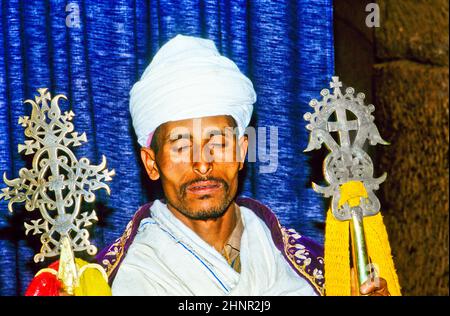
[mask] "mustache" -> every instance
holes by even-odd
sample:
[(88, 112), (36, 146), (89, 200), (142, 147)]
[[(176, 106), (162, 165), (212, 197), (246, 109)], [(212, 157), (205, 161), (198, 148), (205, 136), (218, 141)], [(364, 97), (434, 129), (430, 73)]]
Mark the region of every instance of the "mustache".
[(212, 181), (216, 182), (221, 183), (226, 191), (228, 191), (228, 185), (223, 179), (215, 177), (213, 177), (209, 176), (211, 177), (206, 177), (194, 179), (187, 182), (181, 185), (180, 190), (183, 196), (184, 195), (185, 195), (187, 189), (190, 185), (195, 184), (202, 181)]

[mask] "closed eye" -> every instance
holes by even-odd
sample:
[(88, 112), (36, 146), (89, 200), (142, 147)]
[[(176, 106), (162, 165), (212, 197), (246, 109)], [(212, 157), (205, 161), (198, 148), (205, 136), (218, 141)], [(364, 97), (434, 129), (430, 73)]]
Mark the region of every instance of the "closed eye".
[(190, 142), (188, 141), (179, 141), (176, 143), (171, 147), (172, 151), (180, 153), (184, 151), (189, 149), (191, 146)]

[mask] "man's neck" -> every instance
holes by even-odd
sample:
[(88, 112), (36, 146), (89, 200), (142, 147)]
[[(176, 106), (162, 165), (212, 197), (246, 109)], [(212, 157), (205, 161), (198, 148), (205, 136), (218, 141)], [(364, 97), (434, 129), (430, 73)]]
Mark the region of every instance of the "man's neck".
[(187, 217), (177, 210), (167, 202), (167, 207), (173, 214), (177, 218), (196, 233), (202, 239), (218, 251), (221, 252), (226, 242), (236, 226), (237, 221), (236, 210), (236, 205), (233, 201), (222, 216), (218, 218), (206, 220), (194, 220)]

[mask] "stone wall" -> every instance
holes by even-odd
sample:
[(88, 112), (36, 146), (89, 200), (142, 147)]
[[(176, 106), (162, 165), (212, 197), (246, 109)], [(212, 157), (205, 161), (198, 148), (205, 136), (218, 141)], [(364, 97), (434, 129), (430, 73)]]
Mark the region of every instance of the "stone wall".
[(367, 4), (376, 1), (346, 0), (334, 0), (336, 74), (340, 76), (344, 84), (366, 93), (366, 101), (375, 105), (376, 123), (383, 138), (390, 142), (390, 146), (376, 145), (374, 154), (375, 176), (379, 176), (383, 170), (389, 175), (376, 193), (382, 204), (382, 212), (388, 231), (403, 295), (448, 295), (448, 239), (448, 182), (449, 178), (448, 161), (449, 136), (448, 131), (449, 104), (448, 87), (448, 0), (377, 0), (380, 10), (380, 27), (368, 28), (364, 20), (368, 14), (365, 10)]
[(448, 182), (449, 178), (448, 161), (449, 130), (448, 59), (449, 46), (448, 33), (448, 0), (379, 0), (380, 14), (380, 27), (375, 28), (374, 98), (376, 121), (382, 136), (393, 145), (378, 149), (378, 163), (377, 170), (385, 170), (388, 174), (387, 180), (381, 187), (383, 213), (388, 231), (399, 276), (404, 295), (448, 295), (448, 275), (449, 271), (448, 252), (448, 206)]

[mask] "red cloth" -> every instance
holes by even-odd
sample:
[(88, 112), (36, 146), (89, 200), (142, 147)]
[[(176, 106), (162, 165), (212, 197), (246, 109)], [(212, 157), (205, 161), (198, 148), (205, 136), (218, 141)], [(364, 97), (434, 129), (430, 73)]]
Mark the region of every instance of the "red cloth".
[[(57, 279), (56, 275), (49, 272), (42, 272), (31, 281), (25, 293), (25, 296), (58, 296), (61, 288), (61, 282)], [(56, 261), (47, 267), (58, 272), (59, 261)]]

